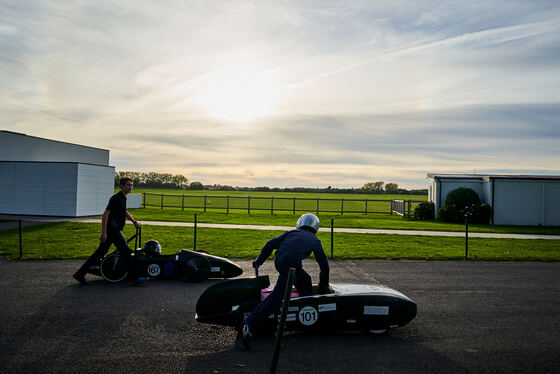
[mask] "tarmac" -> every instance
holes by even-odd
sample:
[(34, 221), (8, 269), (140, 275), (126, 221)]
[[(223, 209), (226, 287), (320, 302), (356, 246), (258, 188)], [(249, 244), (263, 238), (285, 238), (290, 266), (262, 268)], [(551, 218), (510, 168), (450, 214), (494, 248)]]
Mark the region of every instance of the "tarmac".
[[(560, 263), (477, 262), (463, 261), (357, 261), (331, 261), (331, 283), (347, 283), (384, 284), (405, 294), (418, 304), (418, 316), (408, 324), (390, 331), (387, 335), (368, 335), (358, 332), (327, 331), (315, 333), (285, 332), (277, 369), (278, 373), (531, 373), (560, 373), (560, 367)], [(274, 337), (255, 337), (250, 351), (244, 350), (233, 329), (195, 322), (196, 303), (203, 290), (221, 280), (190, 283), (180, 280), (151, 280), (141, 287), (131, 287), (126, 283), (110, 284), (99, 277), (87, 275), (93, 285), (82, 287), (70, 276), (83, 262), (79, 260), (12, 261), (0, 257), (0, 373), (210, 373), (269, 373), (273, 355)], [(266, 261), (259, 271), (276, 280), (273, 261)], [(317, 277), (318, 267), (315, 261), (306, 259), (304, 266), (313, 278)], [(243, 278), (254, 274), (249, 260), (235, 261), (244, 269)]]

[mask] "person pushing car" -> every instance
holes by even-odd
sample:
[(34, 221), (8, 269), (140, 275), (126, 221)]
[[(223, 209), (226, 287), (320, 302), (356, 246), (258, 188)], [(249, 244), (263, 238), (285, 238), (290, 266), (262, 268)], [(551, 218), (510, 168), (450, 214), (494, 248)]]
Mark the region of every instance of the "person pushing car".
[(102, 217), (102, 232), (100, 236), (100, 243), (97, 249), (73, 275), (73, 278), (83, 285), (91, 284), (85, 279), (85, 275), (90, 267), (101, 259), (108, 251), (111, 245), (114, 244), (121, 255), (128, 265), (128, 278), (131, 284), (140, 284), (148, 280), (143, 277), (137, 277), (133, 260), (131, 255), (131, 251), (121, 231), (124, 227), (126, 219), (127, 218), (133, 223), (136, 228), (140, 228), (140, 223), (135, 220), (126, 209), (126, 195), (132, 191), (133, 187), (133, 180), (127, 177), (120, 178), (120, 191), (111, 197), (105, 210)]
[(313, 294), (312, 281), (308, 273), (303, 269), (302, 260), (309, 257), (312, 252), (320, 268), (319, 283), (319, 293), (328, 293), (329, 277), (329, 264), (320, 240), (316, 235), (320, 224), (318, 217), (310, 213), (305, 213), (298, 219), (295, 230), (291, 230), (269, 240), (263, 247), (258, 257), (253, 263), (253, 267), (258, 268), (271, 254), (275, 248), (275, 267), (279, 274), (276, 284), (271, 294), (258, 305), (245, 319), (241, 332), (244, 346), (249, 349), (251, 336), (257, 331), (263, 322), (281, 306), (290, 268), (295, 268), (295, 277), (294, 284), (300, 296), (308, 296)]

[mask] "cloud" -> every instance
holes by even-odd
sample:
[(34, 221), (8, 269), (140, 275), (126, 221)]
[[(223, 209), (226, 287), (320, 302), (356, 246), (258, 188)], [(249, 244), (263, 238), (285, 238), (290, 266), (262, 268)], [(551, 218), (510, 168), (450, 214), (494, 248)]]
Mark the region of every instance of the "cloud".
[[(79, 3), (2, 2), (0, 18), (0, 78), (4, 86), (0, 94), (0, 124), (4, 129), (111, 150), (111, 163), (121, 170), (155, 170), (182, 174), (205, 183), (284, 186), (305, 185), (359, 186), (371, 180), (393, 181), (416, 187), (425, 186), (426, 172), (459, 172), (503, 170), (558, 174), (560, 73), (559, 60), (560, 7), (556, 2), (402, 1), (395, 3), (363, 1), (316, 2), (298, 1), (266, 2), (132, 1)], [(237, 100), (243, 91), (220, 86), (220, 81), (241, 81), (238, 71), (247, 71), (247, 79), (264, 80), (273, 98), (269, 114), (237, 124), (217, 117), (199, 100), (212, 84)], [(236, 75), (230, 79), (214, 79), (224, 72)]]

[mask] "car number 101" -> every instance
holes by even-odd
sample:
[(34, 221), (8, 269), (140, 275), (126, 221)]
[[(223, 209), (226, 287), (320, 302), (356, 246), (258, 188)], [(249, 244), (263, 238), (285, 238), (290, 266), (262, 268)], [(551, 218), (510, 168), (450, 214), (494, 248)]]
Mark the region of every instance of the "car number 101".
[(299, 320), (301, 324), (308, 326), (312, 325), (317, 321), (318, 317), (318, 313), (316, 309), (310, 306), (305, 306), (307, 307), (302, 308), (299, 313)]

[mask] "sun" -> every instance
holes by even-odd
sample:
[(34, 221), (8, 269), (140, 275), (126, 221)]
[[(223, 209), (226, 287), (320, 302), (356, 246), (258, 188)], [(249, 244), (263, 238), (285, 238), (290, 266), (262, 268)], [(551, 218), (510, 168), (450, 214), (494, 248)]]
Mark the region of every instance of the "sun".
[(271, 114), (278, 90), (271, 73), (266, 71), (260, 71), (248, 64), (237, 64), (218, 70), (213, 71), (205, 75), (202, 93), (197, 100), (206, 110), (210, 115), (234, 122), (244, 122)]

